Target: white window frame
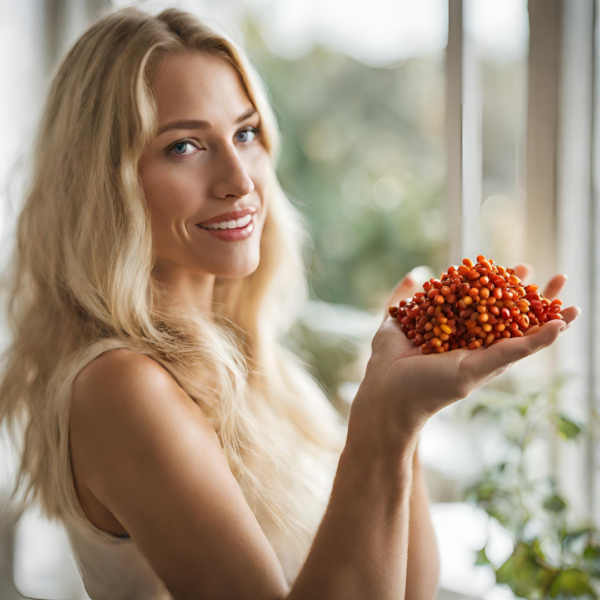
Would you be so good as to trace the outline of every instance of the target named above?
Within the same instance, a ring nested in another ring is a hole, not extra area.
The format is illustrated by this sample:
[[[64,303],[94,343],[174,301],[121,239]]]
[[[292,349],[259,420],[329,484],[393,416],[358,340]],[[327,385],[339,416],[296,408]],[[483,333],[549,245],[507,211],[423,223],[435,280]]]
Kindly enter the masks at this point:
[[[527,174],[527,236],[524,260],[535,267],[535,280],[542,284],[559,271],[569,276],[568,286],[561,295],[566,305],[577,304],[583,312],[574,327],[537,361],[545,363],[544,373],[568,372],[575,375],[558,399],[558,408],[586,424],[600,425],[593,417],[594,411],[600,411],[600,321],[594,301],[600,292],[600,123],[598,108],[600,77],[598,31],[599,0],[529,0],[530,38],[528,61]],[[477,253],[477,224],[472,221],[481,205],[481,130],[478,125],[481,114],[474,61],[464,29],[464,0],[449,0],[446,115],[447,139],[447,178],[446,187],[449,229],[449,263],[455,264],[463,258]],[[593,518],[600,526],[600,445],[589,432],[579,443],[565,442],[555,435],[550,438],[550,471],[555,477],[560,489],[579,518]]]

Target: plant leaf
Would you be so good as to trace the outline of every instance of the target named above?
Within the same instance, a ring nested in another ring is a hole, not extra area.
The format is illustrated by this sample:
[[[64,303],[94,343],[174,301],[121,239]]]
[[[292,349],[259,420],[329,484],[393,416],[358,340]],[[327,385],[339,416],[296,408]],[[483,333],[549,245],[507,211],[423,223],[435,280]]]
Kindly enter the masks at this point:
[[[488,481],[484,481],[474,490],[477,498],[477,502],[489,502],[493,497],[495,491],[495,487],[492,483]]]
[[[563,511],[567,508],[567,504],[561,496],[557,495],[553,495],[545,499],[543,503],[543,508],[551,512],[558,513]]]
[[[560,572],[553,581],[549,589],[549,594],[551,598],[557,598],[560,594],[569,597],[575,597],[579,598],[583,597],[596,599],[597,596],[590,584],[589,576],[585,573],[577,569],[571,568]]]
[[[566,440],[573,439],[578,436],[581,431],[582,431],[582,427],[573,421],[562,414],[557,414],[555,417],[556,421],[555,423],[557,427],[558,432],[561,437]]]
[[[582,559],[579,565],[580,567],[591,574],[596,578],[600,578],[600,549],[598,546],[588,545],[584,550],[582,554]]]
[[[471,412],[470,417],[472,418],[480,414],[484,413],[491,413],[492,411],[489,407],[483,404],[478,404]]]
[[[496,582],[508,584],[515,595],[527,598],[539,598],[543,596],[556,575],[556,571],[540,565],[536,560],[536,553],[534,549],[524,542],[518,543],[509,559],[496,571]]]
[[[562,543],[567,547],[577,541],[581,536],[595,532],[596,530],[595,526],[592,524],[586,526],[582,526],[576,529],[566,530],[561,531]]]
[[[478,551],[477,553],[477,557],[475,563],[475,565],[487,565],[491,564],[486,554],[485,549],[487,547],[487,543],[485,544],[483,548]]]

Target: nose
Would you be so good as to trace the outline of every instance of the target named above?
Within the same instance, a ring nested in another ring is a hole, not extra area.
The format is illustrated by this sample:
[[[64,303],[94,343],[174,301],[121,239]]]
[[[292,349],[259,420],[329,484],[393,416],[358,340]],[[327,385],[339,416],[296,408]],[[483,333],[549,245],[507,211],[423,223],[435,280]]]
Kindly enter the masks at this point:
[[[216,175],[212,190],[213,195],[217,198],[239,197],[240,198],[250,194],[254,189],[254,184],[247,172],[240,158],[234,148],[223,148],[217,160],[215,173]]]

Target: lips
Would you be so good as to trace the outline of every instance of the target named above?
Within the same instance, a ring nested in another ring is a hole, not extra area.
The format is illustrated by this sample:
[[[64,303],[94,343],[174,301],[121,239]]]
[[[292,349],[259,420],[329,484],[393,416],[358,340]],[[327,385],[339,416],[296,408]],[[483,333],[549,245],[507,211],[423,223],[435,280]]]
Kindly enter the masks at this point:
[[[210,225],[214,223],[219,223],[225,221],[236,220],[243,217],[247,215],[251,215],[257,212],[257,208],[253,207],[248,207],[236,210],[224,213],[221,214],[199,223],[196,224],[203,227]]]

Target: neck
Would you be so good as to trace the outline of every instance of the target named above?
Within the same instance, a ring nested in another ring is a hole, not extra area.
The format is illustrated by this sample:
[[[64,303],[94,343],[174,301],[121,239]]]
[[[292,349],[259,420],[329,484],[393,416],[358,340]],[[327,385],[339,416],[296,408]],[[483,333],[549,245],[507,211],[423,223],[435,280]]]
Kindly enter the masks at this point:
[[[166,312],[174,308],[180,308],[206,314],[213,312],[213,295],[216,276],[211,274],[198,273],[187,270],[175,265],[157,262],[152,273],[153,278],[160,290],[160,294],[157,295],[157,310]]]

